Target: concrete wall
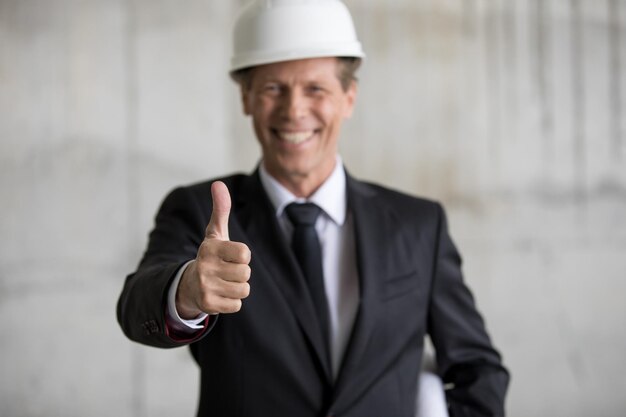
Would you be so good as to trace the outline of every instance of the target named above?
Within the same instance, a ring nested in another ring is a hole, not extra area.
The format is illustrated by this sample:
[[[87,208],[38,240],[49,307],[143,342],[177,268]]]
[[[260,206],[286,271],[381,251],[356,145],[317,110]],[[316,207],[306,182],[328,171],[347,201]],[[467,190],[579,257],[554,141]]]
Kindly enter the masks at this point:
[[[344,129],[342,151],[347,165],[354,175],[445,202],[454,236],[464,255],[466,275],[513,377],[508,404],[510,416],[621,416],[626,405],[622,391],[626,383],[626,335],[624,331],[626,276],[626,0],[387,0],[350,0],[351,6],[368,58],[361,73],[361,88],[356,114]],[[195,414],[198,373],[186,349],[162,351],[129,343],[119,330],[113,311],[125,274],[135,269],[159,201],[172,186],[237,170],[250,171],[260,155],[247,120],[240,113],[236,90],[227,77],[230,23],[240,1],[194,0],[0,0],[0,387],[0,416],[162,416]]]

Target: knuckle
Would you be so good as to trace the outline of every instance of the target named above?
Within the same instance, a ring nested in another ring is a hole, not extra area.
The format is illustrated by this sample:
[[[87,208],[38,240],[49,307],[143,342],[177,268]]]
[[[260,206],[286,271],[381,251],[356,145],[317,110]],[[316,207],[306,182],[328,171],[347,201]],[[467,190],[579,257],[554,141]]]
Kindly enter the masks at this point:
[[[242,255],[242,262],[248,264],[250,263],[251,259],[251,252],[248,246],[244,244],[241,245],[243,245],[242,252],[241,257]]]
[[[229,289],[227,296],[233,299],[237,299],[239,300],[247,297],[249,290],[247,287],[247,283],[232,283],[232,285]]]
[[[245,290],[241,284],[234,284],[231,288],[229,292],[230,297],[234,299],[239,299],[244,298],[244,294]]]
[[[226,299],[221,302],[219,309],[220,313],[235,313],[241,310],[241,300]]]
[[[231,313],[235,313],[241,310],[242,305],[242,301],[240,300],[233,300],[231,304],[230,302],[229,308],[230,306],[230,311]]]
[[[252,271],[250,266],[249,265],[245,265],[243,269],[242,274],[245,279],[245,281],[248,281],[250,279]]]
[[[241,291],[241,297],[239,298],[246,298],[250,295],[250,291],[251,289],[250,285],[246,282],[247,283],[243,283]]]
[[[247,264],[250,260],[250,251],[248,247],[248,246],[243,243],[238,242],[236,246],[235,245],[234,255],[236,259],[238,262]]]

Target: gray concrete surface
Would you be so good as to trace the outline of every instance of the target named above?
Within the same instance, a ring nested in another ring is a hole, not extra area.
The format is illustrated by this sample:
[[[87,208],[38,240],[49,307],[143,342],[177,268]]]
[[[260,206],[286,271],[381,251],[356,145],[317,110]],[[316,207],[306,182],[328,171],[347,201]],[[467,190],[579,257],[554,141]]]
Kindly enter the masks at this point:
[[[349,1],[368,57],[360,75],[361,85],[356,113],[343,132],[342,154],[354,175],[445,202],[453,235],[464,256],[466,275],[513,377],[508,403],[509,416],[619,417],[625,413],[626,335],[624,331],[626,278],[626,1],[620,0],[449,0]],[[165,193],[175,185],[239,170],[250,171],[260,155],[247,120],[240,113],[237,91],[227,78],[229,26],[239,1],[165,0],[0,0],[0,416],[194,416],[198,373],[186,349],[162,351],[133,344],[122,335],[115,320],[115,305],[125,274],[133,270],[145,244],[155,210]]]

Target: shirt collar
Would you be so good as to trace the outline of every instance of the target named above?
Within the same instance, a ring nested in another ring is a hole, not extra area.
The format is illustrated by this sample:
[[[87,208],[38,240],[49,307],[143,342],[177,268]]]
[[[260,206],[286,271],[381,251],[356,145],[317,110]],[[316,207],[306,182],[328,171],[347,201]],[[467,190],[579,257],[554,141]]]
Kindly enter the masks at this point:
[[[346,177],[341,157],[337,155],[335,167],[332,173],[311,197],[307,199],[298,198],[289,191],[267,172],[262,162],[259,167],[259,174],[262,185],[276,211],[276,216],[280,217],[288,204],[295,202],[303,202],[308,201],[317,205],[337,224],[341,226],[345,222],[347,202],[346,189]]]

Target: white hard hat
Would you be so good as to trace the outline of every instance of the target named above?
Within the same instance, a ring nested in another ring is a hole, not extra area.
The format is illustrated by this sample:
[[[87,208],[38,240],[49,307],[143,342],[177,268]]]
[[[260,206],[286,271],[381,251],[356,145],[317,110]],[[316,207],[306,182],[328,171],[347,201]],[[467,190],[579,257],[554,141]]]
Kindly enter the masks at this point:
[[[233,34],[233,51],[230,72],[251,66],[298,59],[334,56],[363,58],[365,55],[358,40],[351,16],[346,6],[339,0],[254,0],[241,10],[235,22]]]

